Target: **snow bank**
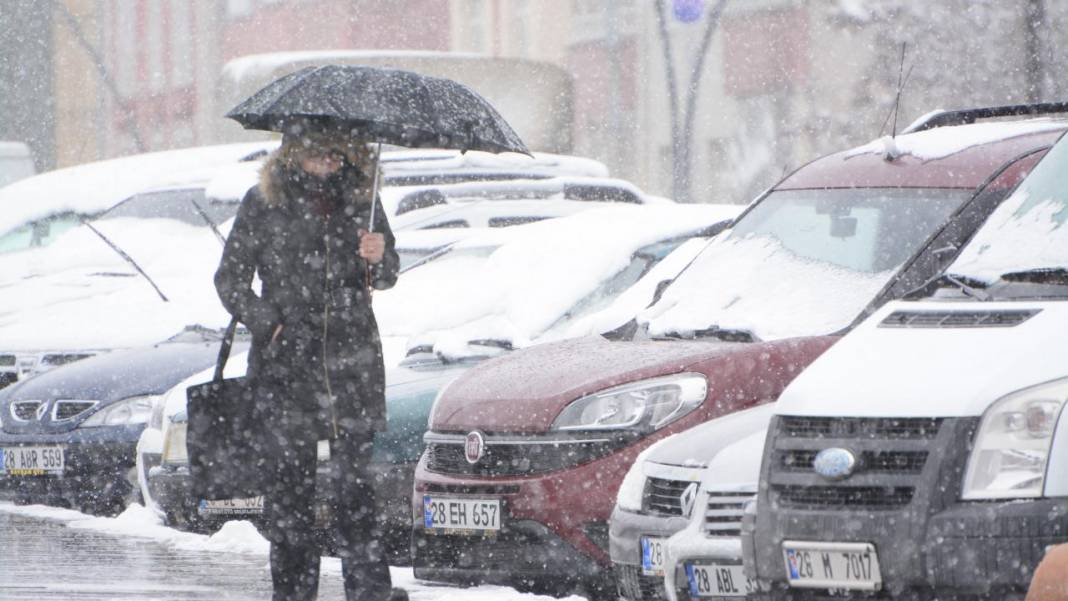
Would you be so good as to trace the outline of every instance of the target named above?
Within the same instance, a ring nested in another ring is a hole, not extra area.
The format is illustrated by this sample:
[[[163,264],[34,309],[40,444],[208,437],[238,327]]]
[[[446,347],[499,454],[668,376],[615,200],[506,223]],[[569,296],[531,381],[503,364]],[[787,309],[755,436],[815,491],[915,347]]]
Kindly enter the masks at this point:
[[[151,188],[185,185],[209,180],[220,166],[233,163],[251,153],[272,146],[271,141],[190,148],[186,149],[142,154],[85,164],[43,173],[11,184],[0,189],[0,235],[32,220],[63,212],[91,214],[103,211],[134,194]]]
[[[907,154],[922,160],[940,159],[973,147],[1013,137],[1034,133],[1064,129],[1063,121],[1055,121],[1047,119],[1035,119],[1022,122],[988,122],[952,127],[942,127],[909,134],[898,135],[894,138],[887,136],[848,151],[845,156],[849,157],[865,154],[886,154],[889,150],[896,156]]]
[[[832,333],[848,325],[894,274],[894,270],[872,273],[853,271],[827,263],[801,258],[785,248],[775,238],[751,235],[739,238],[717,238],[666,291],[658,304],[639,314],[639,321],[647,323],[650,335],[685,334],[713,326],[750,331],[763,340]]]

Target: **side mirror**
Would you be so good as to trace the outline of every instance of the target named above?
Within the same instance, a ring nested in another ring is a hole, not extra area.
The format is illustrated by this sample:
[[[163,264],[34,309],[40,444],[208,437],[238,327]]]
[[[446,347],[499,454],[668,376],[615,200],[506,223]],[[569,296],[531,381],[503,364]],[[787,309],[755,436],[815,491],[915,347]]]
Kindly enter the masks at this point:
[[[857,227],[857,220],[855,217],[833,216],[831,220],[830,236],[837,238],[849,238],[855,236]]]

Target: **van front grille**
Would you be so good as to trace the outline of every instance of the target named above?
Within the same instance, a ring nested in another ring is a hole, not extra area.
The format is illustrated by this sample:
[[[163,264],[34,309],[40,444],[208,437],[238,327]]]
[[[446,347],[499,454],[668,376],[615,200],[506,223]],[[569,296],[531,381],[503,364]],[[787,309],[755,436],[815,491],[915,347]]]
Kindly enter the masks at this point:
[[[707,536],[715,536],[736,537],[741,535],[741,523],[746,503],[755,498],[755,493],[747,492],[721,492],[713,491],[708,494],[704,524],[704,531]]]
[[[863,487],[841,486],[809,486],[788,485],[776,487],[777,502],[781,507],[796,509],[842,510],[881,510],[896,509],[909,504],[915,491],[914,487],[887,487],[871,486]]]
[[[788,416],[781,418],[782,431],[785,436],[793,438],[855,438],[878,439],[932,439],[937,435],[941,422],[939,418],[843,418],[821,417],[800,417]]]

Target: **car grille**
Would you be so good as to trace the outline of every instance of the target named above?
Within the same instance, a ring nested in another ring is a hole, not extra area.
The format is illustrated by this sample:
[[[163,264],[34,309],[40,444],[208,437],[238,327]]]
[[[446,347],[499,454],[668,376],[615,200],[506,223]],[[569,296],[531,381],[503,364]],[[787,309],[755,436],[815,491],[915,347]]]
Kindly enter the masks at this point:
[[[643,512],[666,516],[684,516],[683,495],[687,488],[695,483],[689,481],[664,479],[651,477],[647,479],[643,495],[642,508]]]
[[[941,420],[933,418],[890,418],[886,419],[807,417],[782,417],[781,427],[784,435],[791,438],[862,438],[877,439],[933,439],[937,435]]]
[[[717,536],[736,537],[741,535],[741,523],[746,503],[755,498],[755,493],[747,492],[725,492],[713,491],[708,494],[704,524],[704,531],[707,536]]]
[[[1002,310],[1000,311],[897,311],[889,315],[880,323],[878,327],[909,328],[957,328],[1014,327],[1026,321],[1037,314],[1040,310]]]
[[[907,505],[911,500],[915,489],[911,487],[858,487],[836,486],[782,486],[777,488],[778,503],[783,507],[799,509],[863,509],[867,510],[894,509]]]
[[[862,451],[859,456],[860,469],[866,472],[893,474],[917,474],[921,473],[928,457],[927,451]],[[783,471],[812,471],[815,458],[819,451],[813,450],[791,450],[780,453],[780,463]]]
[[[928,446],[938,434],[943,422],[938,418],[844,418],[784,416],[777,419],[776,444],[770,450],[769,489],[773,503],[784,509],[819,510],[862,510],[872,511],[900,509],[912,503],[929,458]],[[819,475],[813,469],[814,459],[821,450],[834,447],[849,449],[857,458],[855,470],[840,480],[832,480]]]
[[[474,464],[467,461],[462,438],[456,442],[429,442],[427,448],[427,469],[432,472],[447,474],[483,476],[523,476],[555,472],[588,462],[607,455],[620,445],[604,439],[589,440],[563,440],[556,442],[532,440],[528,443],[519,441],[495,442],[487,437],[484,455]]]
[[[642,574],[641,568],[637,566],[616,564],[614,568],[620,595],[629,601],[661,601],[667,599],[663,578],[658,576],[649,576]]]
[[[97,401],[65,400],[61,400],[56,402],[53,408],[52,419],[56,421],[64,421],[71,420],[83,414],[97,405]]]
[[[43,401],[20,401],[11,403],[10,410],[12,415],[16,420],[25,422],[38,420],[43,413],[42,409],[43,405]]]

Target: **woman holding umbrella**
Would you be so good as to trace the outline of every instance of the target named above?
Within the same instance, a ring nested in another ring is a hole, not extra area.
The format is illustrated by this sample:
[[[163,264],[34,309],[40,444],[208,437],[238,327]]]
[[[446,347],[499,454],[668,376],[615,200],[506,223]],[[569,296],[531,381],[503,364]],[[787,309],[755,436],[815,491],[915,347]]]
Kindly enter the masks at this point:
[[[345,590],[348,601],[380,601],[408,599],[403,590],[393,589],[376,522],[374,492],[367,470],[375,431],[385,426],[384,373],[380,340],[371,304],[371,289],[389,289],[396,281],[399,261],[384,211],[372,211],[377,165],[372,146],[341,131],[309,124],[286,131],[280,148],[267,159],[258,182],[243,199],[214,280],[223,305],[253,333],[247,376],[256,383],[257,405],[268,433],[262,454],[268,479],[265,498],[265,517],[275,601],[312,600],[317,596],[320,549],[314,533],[318,441],[329,440],[332,466],[327,496],[333,498],[331,531],[341,558]],[[254,274],[262,283],[260,295],[252,289]]]

